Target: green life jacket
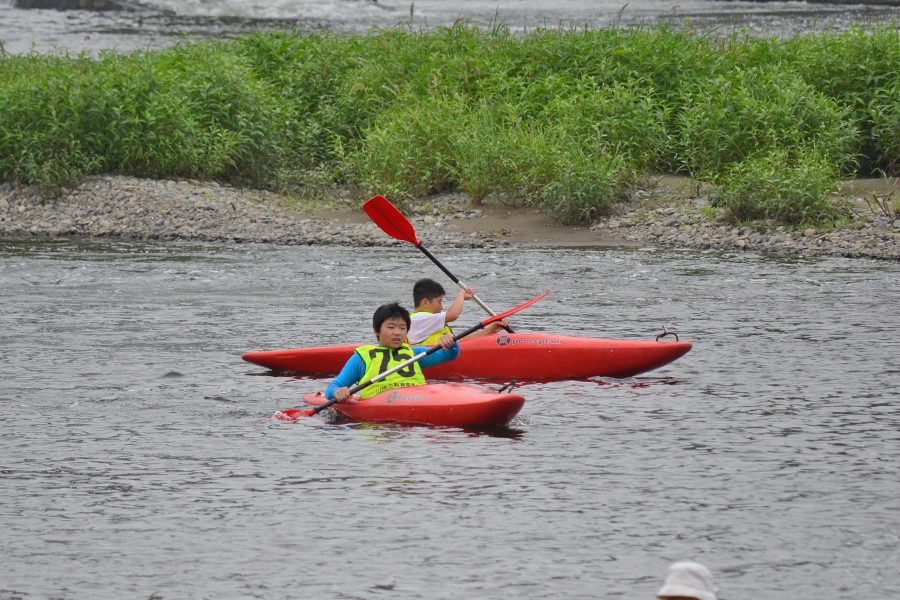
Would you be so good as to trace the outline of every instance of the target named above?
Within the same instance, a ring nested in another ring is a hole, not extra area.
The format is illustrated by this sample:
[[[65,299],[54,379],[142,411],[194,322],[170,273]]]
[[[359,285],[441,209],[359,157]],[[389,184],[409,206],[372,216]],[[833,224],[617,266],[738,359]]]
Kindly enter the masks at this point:
[[[417,343],[417,345],[423,345],[432,346],[437,345],[439,340],[443,335],[448,334],[453,335],[453,331],[446,323],[443,330],[435,332],[430,335],[422,341]],[[433,314],[426,311],[420,311],[412,313],[411,317],[420,314]],[[407,343],[409,343],[409,339],[407,338]]]
[[[372,345],[359,347],[355,351],[363,361],[364,367],[364,373],[361,381],[366,381],[398,365],[414,356],[414,352],[409,345],[403,344],[400,348],[393,350],[380,345]],[[360,391],[360,398],[365,399],[394,388],[425,385],[426,381],[418,362],[416,362],[367,387]]]

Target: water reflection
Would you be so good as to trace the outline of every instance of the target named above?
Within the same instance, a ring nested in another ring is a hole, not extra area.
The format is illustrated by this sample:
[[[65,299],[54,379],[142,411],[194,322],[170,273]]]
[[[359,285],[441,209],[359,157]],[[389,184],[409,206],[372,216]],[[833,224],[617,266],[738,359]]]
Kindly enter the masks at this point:
[[[512,426],[485,426],[460,428],[456,427],[444,427],[420,425],[397,423],[355,423],[333,411],[332,423],[346,423],[348,428],[367,434],[366,438],[373,442],[384,443],[398,440],[407,435],[414,435],[422,440],[437,444],[458,444],[465,443],[465,439],[483,436],[504,439],[521,439],[527,432],[523,429],[518,429]]]

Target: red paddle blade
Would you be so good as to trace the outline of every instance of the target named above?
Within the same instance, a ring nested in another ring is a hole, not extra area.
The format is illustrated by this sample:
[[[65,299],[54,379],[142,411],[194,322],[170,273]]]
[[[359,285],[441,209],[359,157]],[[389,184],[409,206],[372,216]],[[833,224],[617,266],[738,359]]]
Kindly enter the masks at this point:
[[[497,315],[489,318],[481,322],[484,327],[494,322],[501,320],[526,308],[532,305],[548,295],[551,291],[548,291],[519,306]]]
[[[419,245],[413,225],[386,199],[379,195],[367,201],[362,207],[375,224],[387,234],[396,239],[409,242],[417,246]]]
[[[311,417],[316,415],[315,410],[310,410],[291,409],[283,411],[278,411],[267,419],[272,420],[293,421],[303,417]]]

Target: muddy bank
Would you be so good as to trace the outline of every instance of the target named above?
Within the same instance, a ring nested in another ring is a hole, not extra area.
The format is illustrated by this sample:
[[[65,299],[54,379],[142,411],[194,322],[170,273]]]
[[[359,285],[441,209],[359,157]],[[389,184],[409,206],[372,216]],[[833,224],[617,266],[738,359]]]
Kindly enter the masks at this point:
[[[452,223],[447,230],[488,234],[515,244],[570,247],[631,246],[758,253],[786,256],[836,256],[890,260],[900,260],[900,219],[892,212],[886,213],[877,209],[871,193],[882,196],[888,193],[895,181],[861,180],[845,183],[844,192],[850,199],[851,213],[844,223],[825,229],[784,227],[773,221],[757,222],[750,225],[736,226],[727,221],[722,210],[710,206],[708,187],[700,186],[688,178],[670,176],[661,179],[658,185],[636,190],[629,200],[617,205],[613,214],[596,220],[588,226],[561,226],[537,211],[490,202],[483,206],[484,218],[471,222]]]

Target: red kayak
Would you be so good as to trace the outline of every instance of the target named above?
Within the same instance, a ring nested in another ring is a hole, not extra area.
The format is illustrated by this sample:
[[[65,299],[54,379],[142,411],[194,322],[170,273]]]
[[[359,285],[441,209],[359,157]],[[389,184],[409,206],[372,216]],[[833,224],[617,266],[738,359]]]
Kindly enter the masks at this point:
[[[461,353],[458,359],[426,369],[424,374],[431,379],[492,378],[525,380],[582,378],[598,376],[620,378],[629,377],[661,367],[681,357],[692,348],[692,343],[676,341],[629,341],[530,333],[490,335],[460,342]],[[338,373],[358,345],[339,346],[249,353],[242,355],[244,360],[276,371],[315,375],[330,375]]]
[[[332,409],[355,421],[376,422],[394,422],[462,427],[477,426],[498,426],[508,424],[520,411],[525,401],[524,397],[515,393],[505,393],[465,384],[444,383],[400,388],[386,391],[364,400],[356,396],[347,401],[333,405]],[[303,401],[313,407],[326,403],[326,396],[321,393],[303,395]],[[307,411],[287,410],[275,414],[272,418],[279,420],[295,420]]]

